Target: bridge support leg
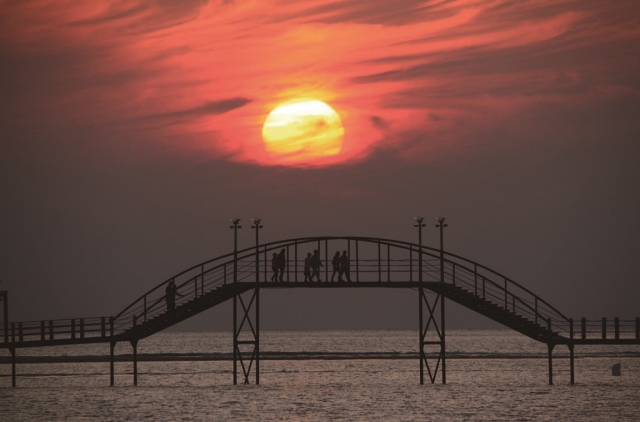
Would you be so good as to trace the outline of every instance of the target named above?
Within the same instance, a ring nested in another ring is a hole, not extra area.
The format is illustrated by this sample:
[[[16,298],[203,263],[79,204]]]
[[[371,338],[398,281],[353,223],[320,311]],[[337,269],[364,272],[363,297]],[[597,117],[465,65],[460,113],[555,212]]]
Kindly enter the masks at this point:
[[[12,387],[16,387],[16,349],[12,346],[9,350],[11,354],[12,375],[11,379],[12,381]]]
[[[419,289],[419,300],[420,354],[420,383],[424,385],[424,368],[426,367],[431,383],[435,383],[438,371],[441,366],[442,374],[442,383],[446,385],[445,362],[446,357],[445,348],[445,326],[444,295],[429,293],[432,298],[430,301],[429,295],[422,286]],[[428,358],[424,347],[436,348],[438,354],[434,363],[433,358]],[[423,312],[426,306],[427,312]],[[432,360],[431,364],[428,362]]]
[[[238,305],[234,306],[234,375],[233,373],[234,384],[237,384],[238,376],[238,369],[242,369],[242,384],[250,384],[250,376],[252,367],[255,361],[255,382],[259,385],[259,287],[242,294],[237,294],[234,298]]]
[[[115,370],[114,363],[114,352],[116,344],[116,342],[110,342],[110,386],[114,386],[114,374]]]
[[[133,380],[134,386],[138,386],[138,381],[137,360],[137,340],[132,340],[131,343],[133,350]]]
[[[570,384],[574,386],[575,381],[574,376],[574,345],[569,343],[568,348],[569,346],[570,356]]]
[[[555,344],[549,343],[548,344],[548,360],[549,380],[549,385],[553,385],[553,370],[552,353],[555,346]]]

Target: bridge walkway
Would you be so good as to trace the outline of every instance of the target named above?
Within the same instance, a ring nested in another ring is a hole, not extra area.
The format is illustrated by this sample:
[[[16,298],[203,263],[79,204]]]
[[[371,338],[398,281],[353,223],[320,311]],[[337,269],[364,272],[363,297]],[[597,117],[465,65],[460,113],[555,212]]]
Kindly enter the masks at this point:
[[[234,301],[234,351],[242,357],[241,344],[252,344],[259,358],[259,317],[257,310],[260,289],[321,288],[390,288],[413,289],[420,291],[421,361],[427,359],[421,349],[432,344],[440,346],[442,355],[438,360],[433,376],[442,360],[444,378],[445,315],[443,302],[447,299],[549,346],[550,366],[553,347],[561,344],[569,346],[572,358],[574,345],[640,344],[640,317],[633,320],[587,320],[583,318],[576,324],[543,299],[509,278],[478,263],[445,251],[410,243],[386,239],[355,237],[321,237],[292,239],[260,245],[221,256],[190,268],[161,283],[140,297],[114,317],[83,318],[60,320],[9,322],[7,317],[0,329],[0,347],[8,348],[14,357],[16,348],[95,343],[110,343],[112,350],[116,342],[128,341],[135,347],[138,341],[229,300]],[[345,250],[350,260],[351,282],[330,282],[330,251]],[[299,258],[315,249],[322,257],[324,282],[303,282],[304,260]],[[271,259],[277,252],[285,255],[284,267],[279,271],[283,281],[271,281],[273,275]],[[169,309],[166,290],[170,282],[176,285],[175,309]],[[250,340],[242,340],[242,330],[248,327]],[[435,297],[430,304],[425,292],[433,292]],[[236,327],[237,311],[241,317],[240,327]],[[4,293],[5,315],[8,297]],[[443,311],[438,315],[436,311],[438,305]],[[435,338],[428,339],[430,329]],[[248,316],[252,308],[256,315]],[[428,311],[423,315],[423,305]]]

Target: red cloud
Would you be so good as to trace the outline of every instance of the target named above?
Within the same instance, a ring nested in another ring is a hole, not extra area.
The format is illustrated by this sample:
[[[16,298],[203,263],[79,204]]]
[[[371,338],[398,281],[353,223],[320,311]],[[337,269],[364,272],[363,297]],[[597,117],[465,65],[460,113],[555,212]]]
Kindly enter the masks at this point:
[[[2,82],[3,112],[19,122],[39,121],[52,127],[94,124],[124,136],[128,133],[171,144],[176,149],[266,165],[278,164],[278,159],[267,155],[259,133],[266,114],[277,104],[296,97],[313,97],[332,104],[344,120],[346,145],[339,157],[301,165],[327,165],[361,159],[378,147],[415,151],[413,159],[459,136],[461,123],[469,130],[499,123],[505,116],[521,113],[534,104],[554,103],[576,108],[586,101],[596,102],[612,96],[639,95],[637,54],[640,32],[633,18],[639,11],[636,0],[614,2],[530,0],[514,3],[505,0],[440,2],[415,0],[399,2],[326,1],[292,2],[264,1],[249,5],[239,2],[84,1],[36,0],[4,4],[0,27],[0,50],[5,64]]]

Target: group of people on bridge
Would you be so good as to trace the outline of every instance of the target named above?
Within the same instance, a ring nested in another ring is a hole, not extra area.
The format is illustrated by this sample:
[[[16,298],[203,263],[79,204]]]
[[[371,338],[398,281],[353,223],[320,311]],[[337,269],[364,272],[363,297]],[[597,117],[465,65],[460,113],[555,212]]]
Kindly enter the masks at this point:
[[[331,281],[332,283],[338,273],[338,282],[343,282],[343,275],[347,282],[351,282],[350,275],[350,258],[345,249],[342,254],[337,250],[331,262],[333,271]],[[315,277],[317,282],[323,281],[320,278],[320,268],[324,266],[318,250],[314,250],[314,253],[308,252],[304,262],[304,282],[313,282]],[[273,274],[271,278],[271,282],[284,282],[284,274],[287,268],[287,258],[285,249],[281,249],[280,253],[274,253],[271,261]]]

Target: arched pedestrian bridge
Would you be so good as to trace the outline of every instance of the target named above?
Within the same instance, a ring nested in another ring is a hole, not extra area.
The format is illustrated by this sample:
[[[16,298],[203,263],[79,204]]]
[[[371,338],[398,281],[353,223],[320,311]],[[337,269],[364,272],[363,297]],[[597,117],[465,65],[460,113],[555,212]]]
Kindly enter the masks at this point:
[[[556,345],[567,345],[570,352],[571,384],[574,380],[573,350],[576,345],[640,344],[640,317],[630,321],[608,320],[587,321],[583,318],[575,321],[567,317],[547,301],[508,277],[478,263],[443,250],[396,240],[362,237],[307,237],[260,244],[256,228],[256,246],[232,252],[196,265],[164,281],[142,295],[115,316],[106,317],[18,322],[8,321],[7,295],[4,291],[4,322],[0,332],[0,346],[9,349],[12,355],[12,381],[15,386],[15,364],[19,348],[109,342],[111,353],[111,385],[114,379],[114,348],[117,342],[129,342],[133,348],[134,381],[137,385],[137,345],[138,341],[229,300],[233,300],[233,382],[249,383],[255,374],[255,382],[259,384],[260,368],[260,293],[261,289],[322,288],[336,289],[357,288],[411,289],[417,291],[419,299],[419,322],[420,382],[424,383],[425,373],[435,383],[438,372],[446,383],[446,341],[445,300],[452,301],[549,346],[549,382],[552,383],[552,351]],[[347,251],[351,281],[338,282],[338,274],[332,279],[332,258],[336,251]],[[304,281],[304,258],[317,249],[322,263],[319,281]],[[273,254],[284,251],[283,268],[274,282],[271,261]],[[176,286],[175,305],[170,305],[172,293],[166,288],[171,282]]]

